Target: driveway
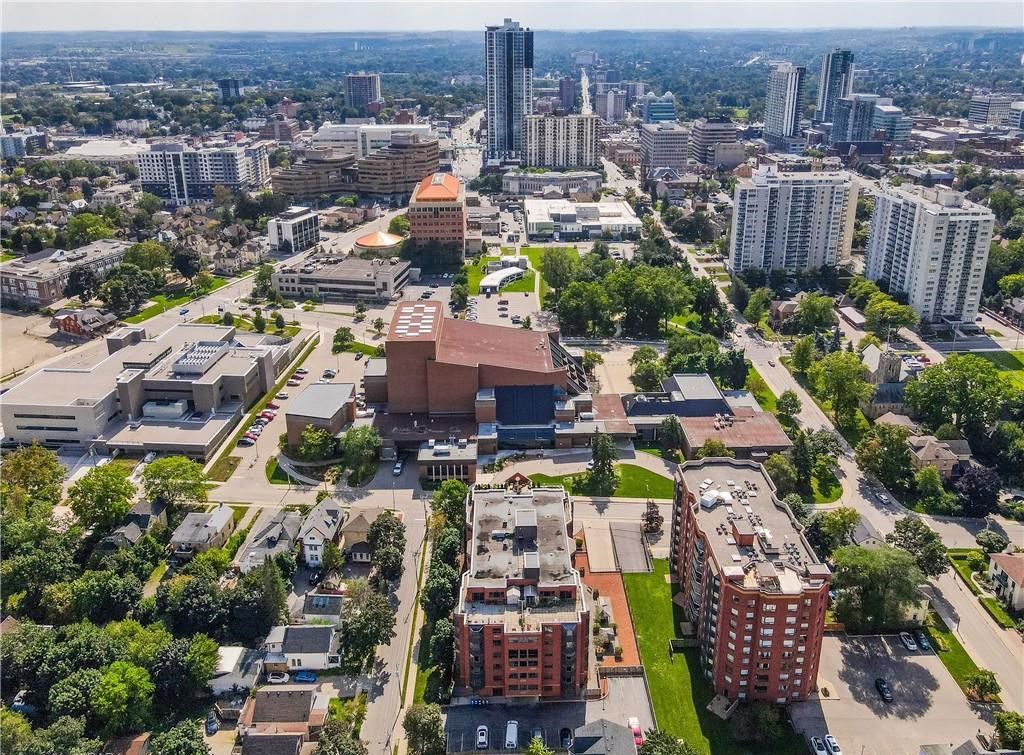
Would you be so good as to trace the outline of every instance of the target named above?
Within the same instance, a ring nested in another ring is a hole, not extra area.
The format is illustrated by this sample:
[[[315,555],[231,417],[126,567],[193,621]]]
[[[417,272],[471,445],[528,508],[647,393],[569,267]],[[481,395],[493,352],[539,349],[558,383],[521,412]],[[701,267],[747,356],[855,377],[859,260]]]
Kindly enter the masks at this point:
[[[944,742],[959,744],[979,731],[991,731],[991,716],[987,708],[970,704],[934,652],[906,651],[894,635],[857,637],[826,636],[823,641],[818,679],[819,693],[810,700],[791,705],[791,713],[796,729],[809,737],[833,734],[845,752],[856,754],[863,752],[879,755],[901,755],[918,751],[921,744]],[[874,687],[875,678],[884,677],[892,687],[894,702],[884,703]]]

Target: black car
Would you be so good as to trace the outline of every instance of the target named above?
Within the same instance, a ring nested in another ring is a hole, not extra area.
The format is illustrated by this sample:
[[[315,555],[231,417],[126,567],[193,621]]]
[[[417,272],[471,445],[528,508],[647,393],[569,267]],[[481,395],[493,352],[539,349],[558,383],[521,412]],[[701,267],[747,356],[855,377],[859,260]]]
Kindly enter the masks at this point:
[[[890,687],[886,680],[882,678],[877,678],[875,681],[876,688],[881,698],[886,702],[892,702],[894,698]]]
[[[318,584],[322,581],[324,575],[321,569],[315,569],[310,575],[308,580],[308,584],[312,586]]]

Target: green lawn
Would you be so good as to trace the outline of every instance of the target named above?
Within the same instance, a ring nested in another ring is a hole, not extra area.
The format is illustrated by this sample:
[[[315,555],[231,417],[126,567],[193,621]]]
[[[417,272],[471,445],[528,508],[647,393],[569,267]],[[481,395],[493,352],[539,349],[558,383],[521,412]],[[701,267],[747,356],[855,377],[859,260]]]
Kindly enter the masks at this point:
[[[125,322],[137,324],[168,310],[183,305],[196,298],[193,291],[187,290],[183,294],[170,298],[165,294],[158,294],[152,298],[152,304],[131,317],[124,318]],[[227,284],[230,280],[220,277],[214,277],[212,285],[202,293],[203,296]]]
[[[750,752],[787,754],[806,752],[801,739],[785,727],[786,739],[771,746],[748,748],[733,741],[728,724],[705,709],[713,694],[701,674],[696,648],[669,656],[668,641],[677,636],[678,622],[685,619],[681,608],[672,603],[672,585],[667,581],[668,561],[657,559],[652,573],[630,573],[622,575],[634,623],[634,629],[643,663],[645,667],[653,705],[660,729],[685,740],[700,753],[711,755],[739,755]]]
[[[998,369],[1003,377],[1016,387],[1024,389],[1024,351],[998,351],[994,352],[970,352],[976,356],[981,357],[993,363]]]
[[[541,264],[541,260],[545,251],[553,247],[546,247],[526,246],[520,248],[521,253],[529,258],[531,266],[540,274]],[[539,291],[540,297],[540,301],[543,302],[546,295],[550,290],[550,286],[541,274],[540,279],[540,287]]]
[[[970,591],[974,594],[996,623],[1004,628],[1011,629],[1015,627],[1015,622],[1004,606],[997,598],[984,594],[977,586],[971,578],[971,572],[966,559],[968,554],[972,552],[982,553],[981,549],[958,549],[948,551],[950,562],[956,572],[964,582]]]
[[[629,464],[616,464],[615,468],[619,476],[619,484],[611,497],[672,499],[674,491],[674,482],[670,479],[642,467]],[[538,484],[561,485],[572,491],[576,477],[581,477],[583,473],[552,476],[541,474],[530,475],[530,480]],[[577,489],[578,494],[585,495],[585,491]]]
[[[498,260],[499,256],[486,256],[481,258],[479,265],[467,265],[465,268],[467,276],[467,285],[469,296],[480,295],[480,282],[486,274],[485,270],[487,263]]]
[[[349,343],[344,351],[352,353],[362,353],[367,356],[375,356],[377,352],[377,346],[354,341]]]
[[[272,457],[267,460],[265,467],[265,472],[267,480],[273,484],[290,484],[290,480],[284,470],[279,466],[276,457]]]
[[[776,397],[767,384],[759,374],[754,366],[751,364],[748,369],[746,388],[753,393],[758,403],[764,411],[775,414],[777,411],[777,406]]]
[[[16,259],[16,255],[5,253],[0,254],[0,263]]]
[[[169,567],[168,563],[162,561],[155,567],[148,577],[146,583],[145,587],[153,588],[159,584]]]
[[[208,479],[213,481],[222,482],[227,481],[235,471],[241,461],[241,457],[230,455],[217,459],[210,469],[207,475]]]
[[[817,504],[832,503],[839,499],[842,494],[842,486],[838,479],[834,477],[823,484],[817,477],[812,477],[812,492],[810,503]]]
[[[955,635],[945,624],[940,616],[933,611],[929,613],[930,625],[927,629],[932,644],[939,658],[949,671],[957,683],[966,694],[965,678],[979,671],[979,667],[969,655]]]
[[[273,314],[265,315],[266,323],[264,334],[274,335],[291,338],[295,336],[302,329],[299,325],[286,325],[282,328],[277,328],[273,322]],[[233,327],[242,332],[257,332],[252,320],[233,313]],[[211,314],[196,319],[195,323],[214,324],[223,324],[222,316]]]
[[[526,270],[522,278],[516,280],[501,288],[500,293],[533,293],[535,285],[535,272],[532,270]]]
[[[659,447],[650,447],[648,448],[637,448],[638,451],[652,455],[662,459],[666,459],[670,461],[678,463],[679,460],[677,452],[668,453],[663,449]]]
[[[693,325],[699,321],[699,316],[694,312],[691,311],[686,313],[673,316],[670,320],[671,323],[679,327],[691,329]]]

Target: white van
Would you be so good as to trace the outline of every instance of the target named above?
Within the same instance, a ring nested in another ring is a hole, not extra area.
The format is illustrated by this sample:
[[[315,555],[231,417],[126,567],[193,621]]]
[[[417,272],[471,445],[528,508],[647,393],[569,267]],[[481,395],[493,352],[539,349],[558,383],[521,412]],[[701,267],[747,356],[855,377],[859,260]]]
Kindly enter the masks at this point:
[[[518,749],[518,721],[514,720],[509,720],[506,725],[505,741],[504,746],[506,750],[514,750]]]

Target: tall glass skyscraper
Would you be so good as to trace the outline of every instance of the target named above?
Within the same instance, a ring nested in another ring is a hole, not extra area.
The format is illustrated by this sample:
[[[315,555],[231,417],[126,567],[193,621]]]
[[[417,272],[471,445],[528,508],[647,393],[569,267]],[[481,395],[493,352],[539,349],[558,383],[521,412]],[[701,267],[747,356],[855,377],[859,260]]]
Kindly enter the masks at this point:
[[[818,87],[818,93],[814,121],[819,122],[833,122],[835,105],[838,99],[850,96],[852,92],[853,76],[853,52],[846,50],[836,49],[823,55]]]
[[[485,33],[487,120],[487,159],[500,159],[507,156],[520,156],[524,149],[524,116],[532,114],[533,100],[533,32],[506,18],[502,26],[487,26]]]

